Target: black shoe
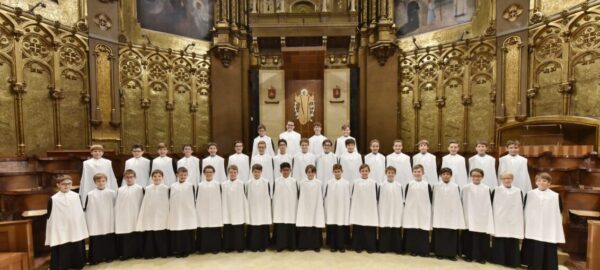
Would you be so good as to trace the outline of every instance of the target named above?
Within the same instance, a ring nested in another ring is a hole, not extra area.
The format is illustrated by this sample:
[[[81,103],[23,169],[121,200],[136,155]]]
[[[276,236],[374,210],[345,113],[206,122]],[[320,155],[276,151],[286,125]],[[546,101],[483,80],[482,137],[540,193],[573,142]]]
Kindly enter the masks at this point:
[[[346,250],[344,249],[340,249],[339,252],[344,253],[345,253]]]
[[[329,250],[332,252],[336,252],[339,250],[332,248]]]
[[[457,261],[457,258],[455,257],[449,257],[448,259],[452,261]]]
[[[486,264],[486,261],[484,260],[477,260],[478,263],[482,264]]]
[[[441,256],[436,256],[436,258],[440,260],[445,259]]]
[[[418,255],[417,254],[412,252],[410,253],[409,254],[409,255],[414,257]]]
[[[216,251],[212,251],[212,254],[218,254],[220,252]]]
[[[355,252],[360,253],[363,251],[361,250],[355,250]]]
[[[473,260],[470,258],[465,257],[464,260],[464,261],[468,262],[472,262]]]
[[[370,250],[368,250],[367,253],[370,254],[374,253],[376,251]]]
[[[259,252],[265,252],[267,250],[264,249],[260,249]]]
[[[320,252],[320,248],[315,248],[317,249],[314,249],[315,252]]]

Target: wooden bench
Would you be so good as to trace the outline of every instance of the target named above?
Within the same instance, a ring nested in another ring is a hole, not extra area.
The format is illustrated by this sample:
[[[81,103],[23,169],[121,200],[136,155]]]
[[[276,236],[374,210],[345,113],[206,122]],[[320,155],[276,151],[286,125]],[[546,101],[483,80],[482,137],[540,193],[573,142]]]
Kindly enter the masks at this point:
[[[10,268],[3,268],[4,266],[8,267],[9,266],[16,267],[14,269],[28,269],[32,268],[34,255],[32,230],[31,221],[29,220],[21,220],[17,221],[0,222],[0,254],[4,253],[0,260],[0,269],[12,269]],[[14,253],[18,253],[22,256],[14,255]]]
[[[28,270],[30,269],[27,258],[27,254],[22,252],[0,252],[0,269],[11,270]]]
[[[588,220],[588,226],[587,249],[587,269],[600,269],[600,220]]]
[[[563,248],[564,251],[572,254],[585,254],[587,248],[585,244],[588,235],[587,228],[585,224],[587,220],[595,218],[596,215],[600,215],[600,190],[590,189],[584,189],[565,187],[563,191],[560,192],[563,204],[563,220],[566,242]]]

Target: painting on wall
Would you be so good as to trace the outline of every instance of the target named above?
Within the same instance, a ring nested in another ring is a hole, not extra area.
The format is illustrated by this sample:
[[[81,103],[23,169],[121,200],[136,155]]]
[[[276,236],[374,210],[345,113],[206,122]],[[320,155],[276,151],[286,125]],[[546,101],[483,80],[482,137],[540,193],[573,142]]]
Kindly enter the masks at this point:
[[[137,0],[137,12],[138,20],[142,28],[204,40],[211,40],[211,30],[213,26],[213,0]]]
[[[396,33],[398,37],[410,36],[459,24],[466,23],[471,21],[476,7],[476,0],[395,0],[394,5],[394,14],[396,29]]]

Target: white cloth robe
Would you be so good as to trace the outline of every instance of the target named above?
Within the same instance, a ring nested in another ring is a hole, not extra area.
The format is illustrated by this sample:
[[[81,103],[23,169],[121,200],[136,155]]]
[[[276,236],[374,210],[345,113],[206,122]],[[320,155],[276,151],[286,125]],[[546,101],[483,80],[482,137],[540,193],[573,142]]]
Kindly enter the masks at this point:
[[[403,213],[402,226],[405,229],[418,229],[430,231],[432,227],[431,223],[432,219],[432,206],[430,198],[430,184],[424,179],[417,181],[413,179],[404,187],[405,197],[405,205]]]
[[[178,160],[177,164],[177,168],[185,167],[188,171],[188,176],[186,181],[192,181],[190,182],[196,186],[197,186],[201,180],[200,164],[200,160],[197,157],[191,156],[189,158],[184,156],[184,157]]]
[[[149,184],[150,172],[150,160],[144,157],[140,157],[138,158],[132,157],[125,162],[125,167],[124,171],[130,169],[136,172],[136,179],[135,183],[143,187]],[[125,186],[127,182],[123,180],[121,186]]]
[[[273,178],[276,179],[281,176],[280,167],[282,163],[286,162],[290,164],[290,170],[293,171],[293,158],[286,153],[287,154],[279,154],[273,157],[273,168],[274,166],[273,173]]]
[[[469,171],[475,168],[478,168],[484,171],[484,176],[482,180],[482,183],[487,185],[491,188],[498,186],[498,178],[496,172],[496,162],[495,158],[489,155],[479,156],[481,155],[473,155],[469,160]]]
[[[317,179],[310,180],[305,179],[300,182],[299,187],[300,192],[298,202],[296,225],[298,227],[308,227],[325,228],[325,222],[323,202],[322,185],[321,181]]]
[[[324,195],[325,215],[327,225],[349,226],[349,218],[351,198],[351,192],[352,186],[349,181],[343,178],[338,179],[332,178],[327,182]]]
[[[364,163],[369,165],[370,171],[369,178],[373,179],[379,184],[383,183],[387,178],[385,174],[385,164],[386,160],[385,156],[379,153],[376,154],[370,153],[364,157]]]
[[[390,153],[386,158],[386,166],[393,166],[396,170],[395,182],[405,185],[413,178],[412,174],[412,170],[411,161],[409,156],[403,153]]]
[[[346,144],[345,143],[347,139],[354,139],[356,143],[356,139],[354,137],[350,136],[341,136],[336,139],[335,148],[335,154],[339,157],[341,157],[344,153],[348,153],[347,152]],[[359,152],[356,150],[355,148],[355,152]]]
[[[90,236],[97,236],[115,233],[115,211],[114,207],[116,195],[116,192],[108,188],[101,190],[96,188],[88,193],[86,204],[84,205],[85,209],[86,222],[88,226],[88,232]]]
[[[117,192],[115,207],[115,234],[126,234],[134,232],[136,228],[137,220],[144,195],[143,191],[143,187],[136,183],[130,186],[127,185],[121,186]]]
[[[221,184],[216,181],[212,180],[210,181],[204,181],[199,184],[197,193],[196,204],[196,210],[197,224],[199,228],[208,228],[223,227],[221,193]]]
[[[98,159],[91,158],[83,162],[82,175],[80,181],[79,194],[81,198],[81,202],[85,204],[85,200],[88,193],[96,187],[93,178],[95,174],[99,173],[103,173],[107,175],[107,188],[111,189],[115,192],[118,188],[117,180],[112,167],[112,163],[110,160],[102,158]]]
[[[491,203],[491,196],[489,187],[484,184],[479,184],[469,183],[462,188],[462,195],[463,209],[465,217],[465,222],[467,229],[472,232],[486,233],[491,235],[494,234],[494,230],[493,213]]]
[[[525,201],[525,207],[524,211],[525,221],[525,238],[548,243],[565,243],[565,238],[562,223],[562,218],[560,210],[559,194],[549,189],[542,191],[538,189],[533,190],[528,192]]]
[[[383,183],[379,184],[378,212],[379,218],[379,227],[384,228],[398,228],[402,227],[402,220],[404,204],[403,193],[403,188],[401,184],[395,181],[391,182],[385,180]]]
[[[364,226],[372,226],[376,227],[379,226],[379,222],[377,200],[377,185],[375,181],[369,178],[365,179],[358,179],[353,185],[352,190],[350,210],[349,221],[350,224]]]
[[[248,203],[249,213],[249,219],[248,224],[256,226],[259,225],[270,225],[272,221],[270,186],[269,182],[263,178],[255,179],[253,176],[246,184],[247,199]]]
[[[503,172],[508,171],[512,173],[514,177],[513,185],[519,188],[525,192],[532,190],[531,179],[528,170],[527,159],[519,155],[513,156],[509,155],[505,155],[499,159],[498,176],[500,177]],[[501,182],[501,179],[498,180]]]
[[[221,188],[222,216],[224,225],[238,225],[247,224],[249,220],[249,209],[247,199],[245,193],[245,188],[244,183],[238,180],[231,181],[231,180],[221,183]]]
[[[338,163],[338,157],[330,151],[329,153],[320,155],[316,160],[316,169],[317,167],[316,178],[321,179],[323,184],[323,191],[329,179],[334,179],[333,170],[333,165]]]
[[[412,158],[413,162],[413,166],[420,164],[424,167],[424,171],[423,178],[431,185],[437,184],[438,180],[437,167],[436,156],[430,153],[420,154],[422,153],[417,153]]]
[[[251,158],[250,167],[250,168],[255,164],[260,164],[262,167],[262,172],[261,177],[265,178],[268,181],[272,189],[272,185],[274,180],[273,176],[274,176],[273,158],[270,156],[266,154],[261,155],[257,154]]]
[[[346,153],[342,155],[339,159],[339,163],[342,167],[343,170],[342,177],[348,180],[351,184],[357,181],[361,177],[359,169],[362,164],[362,158],[360,154],[359,155],[356,151],[352,153]]]
[[[309,152],[306,153],[300,153],[296,155],[293,159],[293,171],[292,176],[296,179],[305,179],[307,178],[305,170],[308,165],[316,165],[316,156]]]
[[[436,228],[456,230],[462,230],[466,229],[463,207],[461,199],[460,187],[454,182],[450,181],[447,183],[440,181],[435,185],[433,187],[433,196],[432,200],[433,216],[432,227]]]
[[[442,168],[446,167],[452,169],[452,174],[451,181],[455,182],[457,185],[462,186],[466,185],[468,182],[467,169],[464,157],[458,154],[454,155],[448,154],[442,158]]]
[[[68,243],[80,241],[89,237],[85,216],[79,194],[72,191],[64,192],[59,192],[50,197],[51,203],[51,208],[49,217],[46,224],[45,245],[52,247]]]
[[[287,152],[290,156],[294,156],[298,153],[300,152],[300,144],[301,136],[298,132],[292,131],[289,132],[286,130],[279,135],[279,139],[283,139],[286,140],[287,144]]]
[[[171,185],[170,191],[169,206],[168,229],[172,231],[192,230],[197,228],[197,220],[195,206],[195,188],[194,184],[187,180],[181,184],[179,181]]]
[[[228,161],[228,166],[235,165],[238,167],[238,179],[242,180],[243,182],[247,182],[250,178],[250,168],[249,166],[250,158],[246,155],[242,153],[238,154],[237,153],[229,156]]]
[[[209,156],[203,159],[202,162],[202,173],[207,165],[212,165],[215,169],[213,179],[221,183],[225,182],[227,180],[227,176],[225,171],[225,167],[224,160],[223,158],[217,155],[213,156]],[[206,176],[202,175],[202,181],[204,181]]]
[[[296,218],[298,199],[298,190],[297,181],[291,177],[286,178],[282,177],[275,179],[272,204],[273,214],[273,223],[280,224],[296,224]]]
[[[503,185],[494,188],[492,205],[494,225],[494,236],[497,237],[510,238],[523,239],[524,235],[524,228],[523,195],[520,189],[514,186],[507,188]]]
[[[163,179],[162,183],[168,187],[177,181],[174,169],[173,168],[173,162],[172,158],[168,157],[161,157],[159,156],[152,160],[151,168],[151,172],[157,169],[163,171]],[[150,176],[148,181],[149,185],[152,185],[152,177]]]
[[[322,145],[324,140],[328,138],[321,134],[319,135],[314,135],[309,138],[309,152],[310,152],[317,157],[321,155],[324,151]]]
[[[273,143],[271,138],[270,137],[265,135],[265,136],[262,137],[260,136],[255,137],[253,143],[251,156],[258,154],[258,144],[260,141],[264,141],[266,144],[266,153],[272,156],[275,154]]]
[[[169,213],[169,188],[164,184],[154,185],[156,184],[151,184],[146,187],[136,226],[136,231],[159,231],[167,229]]]

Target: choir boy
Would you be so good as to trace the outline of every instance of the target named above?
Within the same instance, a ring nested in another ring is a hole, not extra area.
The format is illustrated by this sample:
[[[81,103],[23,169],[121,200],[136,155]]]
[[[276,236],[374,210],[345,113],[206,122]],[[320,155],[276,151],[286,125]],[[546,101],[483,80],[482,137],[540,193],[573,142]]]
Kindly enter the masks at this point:
[[[165,176],[160,180],[168,187],[172,184],[176,182],[176,177],[175,173],[177,165],[176,161],[170,157],[167,156],[168,152],[167,146],[163,143],[159,143],[157,147],[157,152],[159,156],[153,159],[150,164],[151,168],[151,173],[159,169]]]
[[[256,164],[251,167],[252,173],[252,179],[246,183],[246,188],[249,212],[249,220],[247,230],[247,248],[251,251],[257,251],[264,252],[268,246],[269,242],[269,229],[272,222],[271,209],[271,197],[269,181],[261,177],[262,171],[262,167],[260,164]]]
[[[319,157],[323,152],[323,148],[322,145],[324,140],[327,139],[323,134],[322,136],[322,124],[318,122],[315,122],[313,126],[314,126],[313,131],[314,129],[314,135],[309,138],[310,151],[315,157]]]
[[[422,164],[417,164],[412,168],[413,179],[404,187],[405,199],[405,205],[403,213],[402,225],[404,232],[403,238],[405,251],[414,256],[418,256],[428,257],[430,252],[429,233],[431,230],[431,212],[432,189],[428,182],[424,179],[424,168]]]
[[[121,260],[133,258],[140,258],[142,254],[142,234],[136,231],[136,225],[144,193],[144,188],[137,183],[136,171],[132,169],[127,169],[124,173],[124,184],[118,189],[115,207],[115,231],[117,238],[117,250]]]
[[[220,182],[214,181],[214,167],[208,165],[203,169],[203,173],[205,176],[205,181],[199,183],[196,200],[196,214],[198,227],[196,237],[196,248],[202,255],[209,252],[215,254],[221,251],[222,233],[223,224],[222,215],[221,188]]]
[[[488,145],[486,141],[479,141],[476,146],[476,150],[477,154],[469,158],[469,169],[479,168],[484,171],[485,176],[482,182],[487,185],[491,188],[498,186],[498,180],[496,172],[496,159],[490,155],[486,154]]]
[[[519,151],[520,143],[517,141],[509,140],[506,144],[508,154],[504,156],[499,159],[499,165],[498,170],[499,172],[510,171],[514,176],[514,180],[513,185],[519,188],[526,193],[532,189],[530,175],[529,175],[527,163],[528,163],[527,158],[523,157],[519,155]]]
[[[221,184],[222,195],[221,198],[222,205],[223,231],[223,242],[222,247],[225,252],[237,251],[238,252],[243,252],[245,245],[245,226],[248,222],[249,216],[249,211],[247,199],[245,193],[245,188],[244,183],[237,179],[238,169],[236,165],[230,165],[228,168],[228,177],[229,179]],[[261,144],[259,141],[259,148]]]
[[[229,156],[228,161],[228,165],[236,165],[239,170],[238,178],[245,182],[250,179],[249,169],[250,169],[249,165],[250,159],[247,155],[243,153],[244,145],[242,141],[236,140],[234,143],[234,149],[235,153]]]
[[[322,242],[322,231],[325,226],[322,187],[321,181],[315,178],[316,174],[316,167],[313,165],[308,165],[305,169],[307,177],[299,182],[299,196],[296,223],[296,225],[298,232],[298,243],[297,247],[300,251],[309,250],[313,250],[319,253]]]
[[[415,154],[412,158],[413,166],[419,164],[423,166],[424,173],[423,178],[431,185],[437,184],[438,180],[437,167],[436,156],[428,152],[429,146],[429,142],[426,140],[420,140],[417,145],[420,153]]]
[[[208,154],[210,155],[202,160],[202,168],[209,165],[213,166],[215,169],[215,173],[213,178],[217,181],[221,183],[225,182],[227,180],[227,176],[225,172],[224,158],[216,154],[218,150],[216,142],[209,142],[208,145]],[[205,178],[202,178],[202,182],[203,180]]]
[[[335,154],[339,157],[340,157],[345,153],[347,152],[346,142],[349,138],[350,139],[354,140],[356,145],[356,140],[351,136],[350,135],[350,127],[348,124],[344,124],[341,128],[342,132],[342,136],[338,137],[336,141],[335,150]]]
[[[299,146],[300,146],[301,135],[298,132],[294,131],[295,125],[293,120],[288,120],[286,124],[286,130],[279,135],[279,139],[283,139],[286,140],[288,148],[288,154],[293,157],[298,153],[300,152]]]
[[[483,170],[475,168],[471,170],[470,174],[471,178],[471,182],[463,187],[462,192],[462,200],[466,226],[467,230],[462,233],[462,249],[465,260],[470,261],[474,260],[483,264],[488,260],[490,247],[490,235],[494,234],[494,230],[493,213],[491,203],[491,192],[489,187],[481,182],[484,176]]]
[[[84,207],[89,235],[89,254],[88,259],[90,264],[94,265],[103,262],[111,262],[117,258],[116,248],[115,233],[114,205],[116,192],[107,187],[107,175],[98,172],[93,178],[96,185],[96,188],[89,192]]]
[[[338,163],[338,158],[332,151],[332,141],[328,139],[325,139],[322,144],[323,149],[323,153],[318,157],[316,161],[317,173],[317,179],[320,179],[323,183],[323,190],[329,180],[334,178],[332,169],[333,165]]]
[[[308,165],[316,165],[316,156],[309,152],[309,139],[303,138],[300,142],[301,153],[298,153],[293,159],[293,171],[292,175],[295,179],[302,180],[307,178],[305,170]]]
[[[293,158],[287,154],[287,143],[284,139],[280,139],[278,142],[278,153],[277,155],[273,157],[273,167],[274,169],[273,176],[275,180],[281,176],[280,169],[281,164],[286,163],[292,164]]]
[[[342,177],[343,170],[341,165],[335,163],[332,168],[334,177],[329,180],[326,185],[324,195],[325,216],[326,228],[327,244],[332,252],[340,251],[341,252],[345,252],[346,244],[350,241],[349,226],[349,219],[351,192],[352,187],[349,181],[343,178]]]
[[[371,153],[367,154],[364,158],[365,164],[369,165],[370,169],[371,169],[370,178],[374,180],[379,184],[386,182],[386,172],[385,156],[379,153],[380,143],[377,139],[373,139],[370,143],[370,147]]]
[[[344,169],[343,173],[343,177],[352,183],[359,180],[361,177],[359,169],[362,164],[362,158],[360,154],[356,151],[355,146],[356,148],[356,143],[354,139],[349,139],[345,142],[346,144],[347,151],[339,157],[339,162]]]
[[[402,152],[403,147],[403,143],[401,139],[396,139],[393,143],[393,153],[389,154],[386,158],[386,165],[391,166],[395,168],[397,172],[395,177],[395,181],[403,185],[403,186],[407,184],[412,178],[412,169],[410,157]]]
[[[152,183],[145,188],[144,195],[136,226],[136,231],[143,232],[144,244],[142,254],[144,258],[149,259],[159,257],[166,258],[169,254],[169,234],[167,229],[169,212],[169,188],[163,182],[164,173],[160,170],[155,170],[151,172]]]
[[[273,143],[271,138],[267,135],[267,130],[265,125],[260,124],[258,127],[258,136],[254,139],[253,143],[251,156],[255,156],[258,152],[257,145],[258,147],[258,142],[263,141],[266,143],[267,149],[267,153],[272,156],[275,154],[273,147]]]
[[[441,167],[445,167],[451,169],[453,173],[452,179],[458,186],[462,186],[466,185],[468,180],[467,173],[467,169],[465,159],[462,155],[458,154],[459,146],[458,142],[454,141],[450,141],[448,147],[449,154],[445,155],[442,159],[442,163]]]
[[[286,249],[293,251],[296,246],[296,215],[298,199],[298,190],[297,181],[291,177],[291,165],[287,162],[282,162],[279,167],[281,176],[275,179],[272,205],[273,211],[273,222],[274,226],[272,243],[273,242],[276,250],[280,252]]]
[[[200,160],[196,157],[192,155],[193,152],[192,145],[186,144],[182,146],[182,151],[185,156],[178,160],[177,165],[178,169],[183,167],[187,169],[188,173],[187,181],[191,181],[194,186],[198,185],[201,179],[200,166]]]
[[[501,185],[495,188],[492,193],[492,204],[494,224],[494,235],[492,238],[492,245],[490,262],[514,268],[520,267],[519,241],[523,239],[524,235],[523,204],[523,195],[520,189],[512,185],[513,179],[512,173],[504,171],[501,175]]]
[[[433,219],[432,246],[433,252],[437,258],[444,259],[457,260],[456,258],[459,253],[459,233],[466,228],[462,203],[461,200],[460,187],[451,179],[453,171],[449,168],[443,167],[440,171],[440,176],[441,180],[433,186]]]
[[[404,204],[402,185],[398,182],[395,181],[396,171],[394,167],[389,166],[385,169],[386,179],[383,183],[379,184],[378,206],[379,220],[379,239],[378,243],[379,251],[384,253],[389,252],[402,253],[402,219]]]
[[[376,251],[377,234],[376,230],[379,224],[377,204],[377,183],[369,177],[370,169],[368,165],[362,164],[359,169],[360,174],[360,178],[355,181],[352,188],[352,192],[350,212],[349,223],[352,224],[352,246],[355,251],[359,253],[365,250],[370,254]]]
[[[188,170],[184,167],[180,167],[177,172],[178,181],[170,186],[169,206],[170,206],[168,221],[168,228],[170,235],[170,245],[172,254],[176,257],[186,257],[195,251],[194,244],[194,233],[197,227],[197,220],[195,206],[195,188],[194,184],[188,177]]]
[[[125,171],[130,169],[134,171],[136,175],[135,179],[135,183],[141,186],[142,188],[148,185],[150,176],[150,162],[147,158],[143,157],[144,149],[143,145],[139,144],[134,144],[131,149],[131,152],[133,157],[129,159],[125,162]],[[127,185],[125,179],[123,179],[121,186]]]
[[[266,179],[270,183],[271,189],[274,180],[273,176],[274,176],[273,160],[272,156],[266,154],[266,144],[263,142],[259,142],[257,148],[258,146],[258,154],[251,158],[250,166],[255,166],[253,165],[258,164],[262,166],[262,177]]]
[[[92,158],[85,161],[83,163],[82,175],[80,181],[79,194],[81,197],[81,202],[84,203],[86,198],[87,194],[96,187],[93,178],[98,173],[102,173],[108,176],[108,180],[108,188],[114,191],[116,191],[118,188],[116,177],[113,170],[111,161],[102,157],[104,153],[103,145],[92,145],[90,148]]]

